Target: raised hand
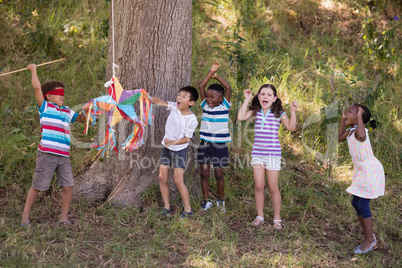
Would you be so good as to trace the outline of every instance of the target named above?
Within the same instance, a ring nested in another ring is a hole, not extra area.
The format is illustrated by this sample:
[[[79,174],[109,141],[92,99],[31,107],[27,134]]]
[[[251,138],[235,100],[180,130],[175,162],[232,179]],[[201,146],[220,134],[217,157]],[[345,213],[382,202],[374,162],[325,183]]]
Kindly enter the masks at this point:
[[[364,113],[364,109],[360,107],[358,107],[358,114],[357,115],[361,117]]]
[[[344,111],[343,111],[341,119],[342,118],[343,119],[347,119],[347,115],[346,117],[348,111],[346,110]]]
[[[297,102],[297,100],[294,100],[291,104],[291,111],[296,111],[297,107],[298,107]]]
[[[36,64],[29,64],[27,67],[28,70],[32,72],[34,70],[36,70],[37,66]]]
[[[213,74],[214,73],[217,72],[220,67],[220,64],[219,63],[215,61],[214,63],[213,61],[213,64],[210,70]]]
[[[252,97],[252,91],[250,89],[246,89],[244,92],[244,95],[246,100],[250,100]]]

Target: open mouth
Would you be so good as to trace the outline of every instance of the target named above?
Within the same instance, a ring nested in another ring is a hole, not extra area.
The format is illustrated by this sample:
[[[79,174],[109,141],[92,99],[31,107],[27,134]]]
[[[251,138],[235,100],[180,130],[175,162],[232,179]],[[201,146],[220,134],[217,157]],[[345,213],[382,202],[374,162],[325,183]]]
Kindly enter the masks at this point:
[[[264,106],[268,105],[268,101],[262,101],[263,106]]]
[[[177,102],[177,106],[179,107],[181,103],[182,102]]]

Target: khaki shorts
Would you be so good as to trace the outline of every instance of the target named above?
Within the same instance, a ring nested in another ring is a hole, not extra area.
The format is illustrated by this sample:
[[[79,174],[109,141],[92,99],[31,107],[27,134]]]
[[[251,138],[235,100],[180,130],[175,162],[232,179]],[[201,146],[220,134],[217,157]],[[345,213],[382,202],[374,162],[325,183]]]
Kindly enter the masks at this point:
[[[69,157],[54,155],[55,154],[44,153],[38,150],[37,154],[35,172],[33,178],[32,184],[32,188],[41,191],[45,191],[49,189],[53,176],[54,172],[56,172],[56,178],[58,182],[59,187],[68,186],[74,186],[74,182],[73,177],[72,168]]]

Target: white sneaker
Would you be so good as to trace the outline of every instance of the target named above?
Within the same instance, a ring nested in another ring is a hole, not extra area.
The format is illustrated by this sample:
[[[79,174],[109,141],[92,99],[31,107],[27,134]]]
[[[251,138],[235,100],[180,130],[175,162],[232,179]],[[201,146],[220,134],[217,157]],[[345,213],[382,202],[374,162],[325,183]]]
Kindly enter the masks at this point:
[[[212,201],[208,200],[204,200],[202,201],[201,210],[204,211],[205,211],[211,208],[213,204]]]
[[[225,203],[225,201],[223,200],[217,200],[216,203],[217,206],[221,208],[221,212],[224,213],[226,212]]]

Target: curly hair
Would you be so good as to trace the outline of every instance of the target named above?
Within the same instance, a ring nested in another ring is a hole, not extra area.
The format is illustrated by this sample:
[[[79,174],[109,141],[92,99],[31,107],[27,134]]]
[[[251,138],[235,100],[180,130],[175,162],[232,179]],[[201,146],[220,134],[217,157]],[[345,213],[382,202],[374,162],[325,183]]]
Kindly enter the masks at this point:
[[[260,87],[260,88],[257,95],[254,96],[248,109],[252,111],[253,111],[253,115],[255,116],[257,112],[261,110],[261,105],[258,99],[258,96],[263,88],[268,88],[272,89],[274,95],[277,96],[277,91],[275,87],[271,84],[265,84]],[[279,118],[284,109],[283,110],[282,103],[282,102],[278,97],[274,103],[272,103],[271,110],[275,117]]]
[[[43,96],[44,95],[48,92],[57,88],[63,88],[65,87],[64,83],[54,80],[53,80],[45,82],[41,87],[42,91]]]
[[[370,127],[373,129],[377,127],[377,121],[375,120],[371,117],[371,113],[369,109],[365,106],[360,104],[359,104],[356,103],[351,106],[360,107],[364,110],[364,112],[362,116],[363,124],[365,124],[370,123]]]

